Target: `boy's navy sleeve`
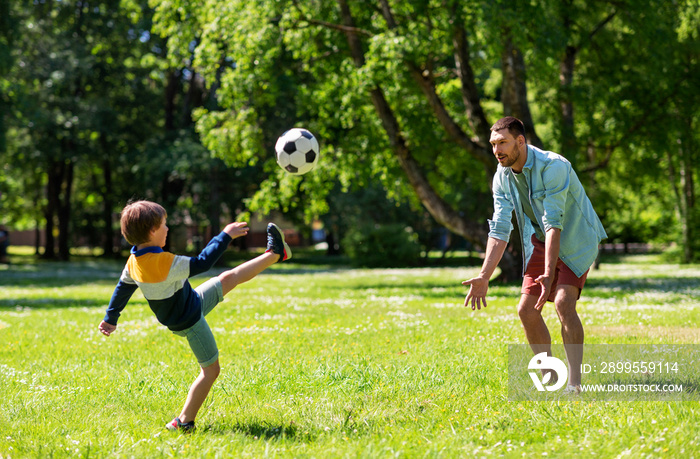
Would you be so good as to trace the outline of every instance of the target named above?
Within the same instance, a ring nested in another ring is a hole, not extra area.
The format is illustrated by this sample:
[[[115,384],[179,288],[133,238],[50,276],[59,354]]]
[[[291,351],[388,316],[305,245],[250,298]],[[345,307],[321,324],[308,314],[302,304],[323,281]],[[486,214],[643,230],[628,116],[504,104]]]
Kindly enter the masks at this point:
[[[122,310],[123,310],[131,297],[138,287],[136,284],[128,283],[120,280],[114,291],[107,309],[106,314],[103,320],[108,323],[116,326],[117,322]]]
[[[222,231],[221,233],[212,239],[197,257],[190,257],[190,277],[207,271],[212,268],[228,247],[232,239],[228,234]]]

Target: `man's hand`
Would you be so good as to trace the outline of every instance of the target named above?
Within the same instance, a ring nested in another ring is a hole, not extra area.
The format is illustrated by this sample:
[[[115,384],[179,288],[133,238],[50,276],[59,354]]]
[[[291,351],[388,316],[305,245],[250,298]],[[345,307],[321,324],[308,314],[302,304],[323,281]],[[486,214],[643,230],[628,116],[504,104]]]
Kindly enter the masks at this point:
[[[110,324],[104,321],[103,321],[99,324],[98,328],[100,332],[106,336],[110,336],[117,328],[117,326],[115,325]]]
[[[486,296],[489,280],[483,277],[476,277],[471,279],[463,281],[461,285],[469,285],[470,287],[469,291],[465,299],[464,306],[467,307],[471,301],[472,310],[476,309],[480,310],[482,303],[484,308],[487,307]]]
[[[224,232],[228,234],[233,240],[239,237],[244,236],[248,234],[249,228],[247,222],[235,222],[229,224],[224,228]]]
[[[541,311],[551,292],[554,277],[551,273],[555,273],[557,265],[560,249],[561,230],[557,228],[551,228],[546,232],[545,241],[545,264],[544,273],[534,280],[541,285],[542,289],[541,294],[535,306],[536,310]]]
[[[553,278],[548,275],[541,275],[534,280],[540,284],[542,289],[541,294],[534,308],[540,312],[550,295]]]

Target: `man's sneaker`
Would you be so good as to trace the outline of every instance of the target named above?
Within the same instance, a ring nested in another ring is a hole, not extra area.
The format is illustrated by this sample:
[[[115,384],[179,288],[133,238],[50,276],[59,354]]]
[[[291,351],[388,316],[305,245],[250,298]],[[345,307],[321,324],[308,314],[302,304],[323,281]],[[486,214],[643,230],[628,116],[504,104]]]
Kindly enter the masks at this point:
[[[278,262],[284,261],[290,259],[292,256],[292,252],[285,240],[282,231],[273,223],[269,223],[267,227],[267,246],[266,253],[271,252],[280,255]]]
[[[564,389],[563,393],[567,395],[577,395],[581,393],[581,387],[578,385],[566,385],[568,386]]]
[[[173,431],[192,432],[195,428],[195,421],[190,421],[186,423],[182,423],[179,418],[180,417],[175,417],[173,420],[165,425],[166,429]]]

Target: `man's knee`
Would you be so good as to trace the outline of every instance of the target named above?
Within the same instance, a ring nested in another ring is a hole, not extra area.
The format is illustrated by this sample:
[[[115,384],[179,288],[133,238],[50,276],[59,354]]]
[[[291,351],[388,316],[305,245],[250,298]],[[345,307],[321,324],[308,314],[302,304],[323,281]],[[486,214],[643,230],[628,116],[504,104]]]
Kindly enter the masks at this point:
[[[518,305],[517,310],[520,320],[525,324],[534,321],[539,320],[541,316],[541,312],[535,309],[534,307],[537,301],[537,297],[527,295],[523,295]]]
[[[577,287],[569,285],[562,285],[558,290],[555,299],[555,309],[560,319],[563,324],[573,320],[574,321],[578,321],[578,316],[576,311],[576,307],[579,293],[579,289]]]

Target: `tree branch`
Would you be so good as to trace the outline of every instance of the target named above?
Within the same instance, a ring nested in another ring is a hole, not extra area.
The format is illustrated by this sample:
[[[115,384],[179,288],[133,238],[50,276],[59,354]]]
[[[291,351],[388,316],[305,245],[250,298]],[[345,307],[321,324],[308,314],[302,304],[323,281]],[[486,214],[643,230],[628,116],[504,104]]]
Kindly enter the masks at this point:
[[[429,71],[422,72],[415,63],[407,63],[411,75],[418,85],[424,94],[436,117],[447,133],[458,145],[466,150],[475,158],[483,163],[492,175],[495,171],[495,167],[492,156],[488,151],[485,145],[480,144],[472,140],[453,119],[446,109],[436,90],[434,82]]]
[[[460,80],[462,97],[466,110],[467,118],[477,140],[482,147],[483,152],[478,155],[483,156],[483,154],[488,155],[490,160],[490,153],[485,147],[489,145],[490,133],[490,126],[487,121],[480,103],[479,92],[475,82],[475,78],[473,70],[471,66],[469,44],[466,31],[460,9],[460,2],[452,2],[452,13],[454,26],[452,40],[454,51],[455,65]],[[491,170],[494,171],[495,169],[491,160]]]
[[[613,143],[600,148],[601,150],[605,151],[605,155],[603,159],[597,163],[581,169],[581,173],[590,173],[607,167],[615,151],[619,148],[623,141],[643,126],[648,125],[653,123],[654,119],[648,118],[648,115],[655,110],[658,106],[662,106],[673,96],[673,92],[668,92],[663,98],[659,100],[657,104],[650,104],[645,111],[633,125]],[[659,118],[663,112],[659,111],[656,118]],[[684,80],[682,80],[672,87],[676,87]]]
[[[297,10],[302,20],[310,24],[324,27],[340,31],[344,33],[349,34],[364,35],[370,37],[375,36],[370,31],[353,26],[349,26],[341,24],[337,24],[315,19],[308,18],[304,13],[298,4],[298,0],[293,0],[292,2],[294,6]]]
[[[401,132],[399,123],[384,94],[383,90],[377,84],[370,92],[370,96],[378,116],[388,137],[389,143],[400,165],[413,189],[424,206],[438,222],[457,234],[461,235],[478,246],[483,247],[487,237],[487,232],[484,226],[465,219],[438,194],[428,180],[419,164],[414,157]],[[361,67],[365,61],[365,56],[358,38],[356,34],[348,32],[346,33],[355,66]],[[345,0],[337,0],[340,8],[343,25],[354,28],[354,20]],[[387,9],[384,14],[391,12]]]
[[[593,41],[594,36],[601,30],[616,16],[617,12],[618,11],[613,11],[590,32],[588,36],[588,40],[589,42]],[[581,45],[580,45],[576,48],[580,49]]]
[[[523,122],[529,143],[538,147],[542,147],[542,143],[535,131],[527,97],[527,91],[524,59],[519,49],[513,45],[511,38],[510,31],[506,31],[505,43],[502,58],[503,79],[502,88],[502,96],[505,114],[514,116],[518,118]]]

